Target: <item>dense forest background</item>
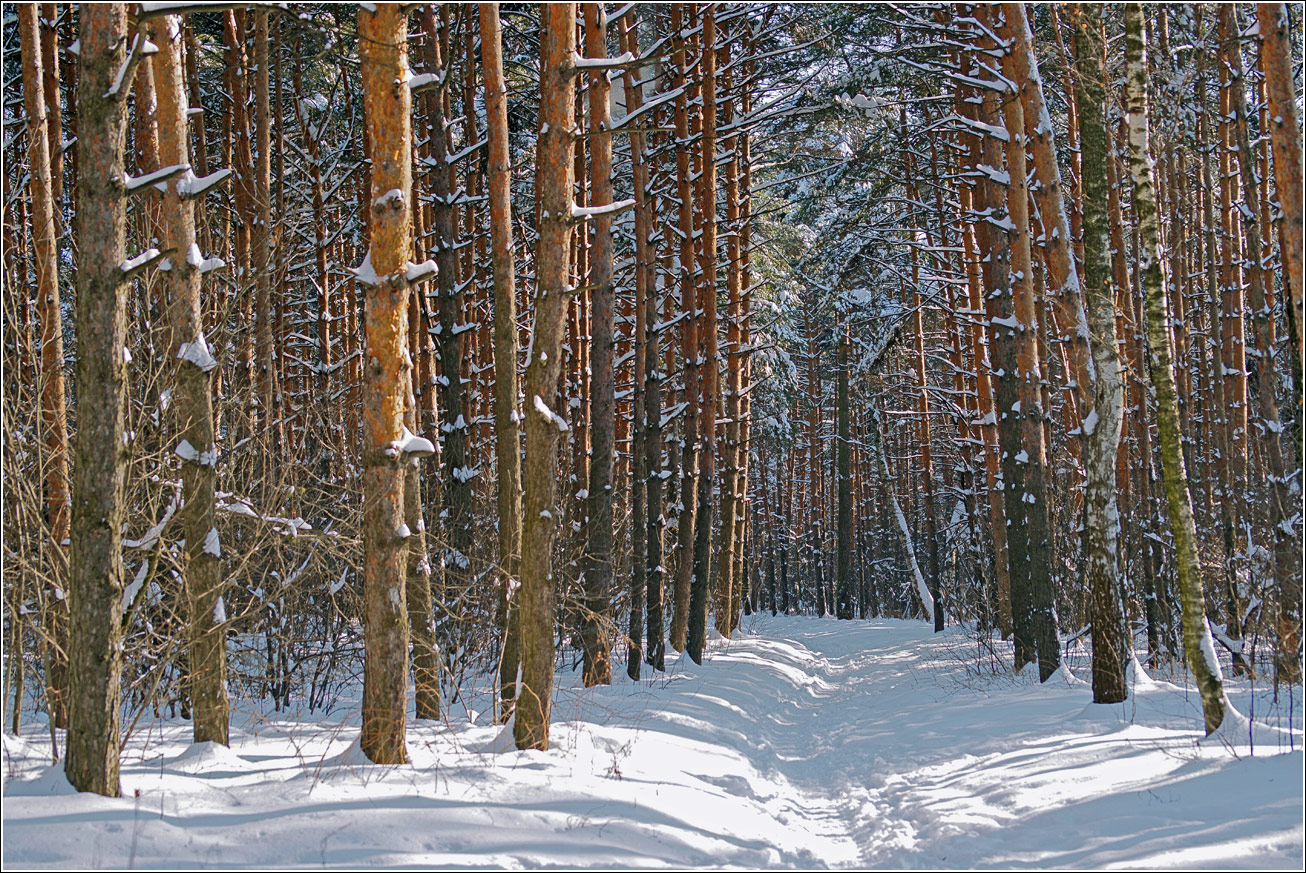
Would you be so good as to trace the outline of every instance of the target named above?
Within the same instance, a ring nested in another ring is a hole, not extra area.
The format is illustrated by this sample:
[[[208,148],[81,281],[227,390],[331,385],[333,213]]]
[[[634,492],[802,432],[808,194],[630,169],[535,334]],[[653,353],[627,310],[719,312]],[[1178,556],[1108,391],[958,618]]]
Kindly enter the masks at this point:
[[[364,748],[374,760],[400,755],[411,668],[418,718],[436,718],[474,677],[500,674],[504,719],[516,700],[518,745],[545,745],[553,670],[584,669],[587,683],[660,670],[667,645],[698,658],[712,629],[727,636],[754,610],[967,623],[983,649],[1049,676],[1071,652],[1091,653],[1095,695],[1119,699],[1134,651],[1151,665],[1186,664],[1201,687],[1208,731],[1221,723],[1219,649],[1236,670],[1301,682],[1302,18],[1300,4],[990,5],[347,5],[106,4],[101,8],[10,3],[4,10],[3,576],[7,729],[38,708],[76,744],[100,736],[80,786],[115,791],[117,734],[151,711],[193,716],[197,738],[225,742],[227,712],[241,700],[270,700],[275,708],[332,708],[343,687],[364,682]]]

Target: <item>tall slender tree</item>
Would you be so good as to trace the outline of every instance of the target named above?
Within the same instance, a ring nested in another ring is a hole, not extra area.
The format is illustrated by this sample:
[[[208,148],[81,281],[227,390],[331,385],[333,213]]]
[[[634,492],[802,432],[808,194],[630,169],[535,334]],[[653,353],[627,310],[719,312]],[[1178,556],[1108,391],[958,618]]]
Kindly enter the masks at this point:
[[[126,383],[126,277],[122,269],[126,218],[123,186],[127,115],[126,95],[114,89],[115,77],[127,61],[127,18],[124,4],[93,4],[79,10],[80,80],[84,89],[77,106],[79,172],[75,195],[80,268],[77,272],[76,318],[79,330],[78,381],[80,403],[71,525],[70,602],[73,632],[69,646],[69,711],[65,773],[74,788],[113,797],[121,795],[119,773],[122,653],[121,612],[124,572],[121,544],[124,513]]]
[[[176,452],[182,467],[182,500],[179,517],[187,546],[183,566],[190,618],[188,693],[193,703],[193,734],[195,742],[229,743],[229,709],[226,662],[226,625],[220,539],[216,526],[215,495],[218,451],[212,399],[216,360],[204,334],[201,294],[203,272],[223,265],[221,260],[204,258],[197,243],[194,196],[202,196],[207,186],[226,177],[226,172],[201,180],[189,173],[167,184],[161,208],[163,243],[172,254],[162,284],[168,304],[169,353],[173,360],[172,408],[175,415]],[[164,166],[189,165],[188,105],[182,61],[180,16],[165,16],[158,36],[159,53],[154,56],[160,159]]]
[[[1166,261],[1159,253],[1153,163],[1149,148],[1147,74],[1147,45],[1141,4],[1131,2],[1125,6],[1129,170],[1134,186],[1134,206],[1138,219],[1141,242],[1139,270],[1145,292],[1151,376],[1155,396],[1165,490],[1175,542],[1186,660],[1199,686],[1207,735],[1219,728],[1228,708],[1212,637],[1205,616],[1201,574],[1196,552],[1196,535],[1186,471],[1180,445],[1178,409],[1173,377],[1172,340],[1168,325]]]
[[[525,384],[526,402],[521,581],[519,609],[521,660],[515,707],[514,736],[518,748],[548,749],[554,668],[553,625],[556,588],[553,570],[552,549],[557,526],[557,457],[559,437],[569,427],[556,410],[565,316],[574,289],[569,284],[571,250],[574,116],[572,110],[574,96],[575,4],[557,3],[542,8],[538,185],[540,235],[536,255],[535,319],[528,356]]]
[[[512,596],[520,571],[521,526],[522,522],[520,420],[518,409],[518,339],[511,203],[511,168],[508,137],[507,89],[503,72],[501,24],[498,4],[479,4],[482,59],[484,73],[489,157],[487,182],[490,201],[490,224],[494,285],[495,447],[498,475],[499,555],[500,589],[499,618],[502,648],[499,666],[500,715],[504,720],[510,714],[515,694],[519,659],[516,608]]]
[[[44,597],[46,681],[46,698],[52,720],[57,727],[67,726],[65,702],[68,680],[68,601],[61,555],[70,534],[70,512],[67,421],[66,417],[62,315],[58,277],[58,250],[44,88],[37,4],[19,5],[19,32],[23,61],[23,94],[30,169],[31,209],[38,317],[41,325],[39,379],[40,410],[39,423],[43,452],[44,482],[49,531],[50,560]]]
[[[1116,703],[1126,697],[1125,670],[1129,652],[1120,595],[1119,562],[1119,519],[1115,491],[1115,470],[1121,426],[1123,401],[1116,337],[1117,317],[1109,256],[1109,230],[1107,210],[1107,139],[1103,116],[1105,105],[1105,78],[1101,64],[1101,5],[1087,3],[1075,11],[1075,96],[1079,114],[1084,240],[1084,294],[1091,320],[1092,379],[1079,393],[1092,403],[1080,419],[1086,482],[1084,543],[1086,583],[1089,591],[1093,649],[1092,676],[1095,703]]]
[[[363,393],[363,510],[365,654],[361,749],[372,762],[387,764],[406,763],[406,693],[409,665],[409,629],[406,602],[406,557],[409,533],[404,514],[405,451],[404,416],[411,365],[407,351],[412,145],[406,14],[397,3],[361,7],[358,14],[364,113],[370,136],[372,165],[368,223],[371,247],[355,275],[366,288],[366,348]]]
[[[615,412],[613,247],[611,207],[613,202],[610,90],[607,70],[601,65],[588,69],[588,102],[590,130],[590,203],[595,213],[591,221],[590,262],[591,310],[590,449],[585,550],[582,568],[585,603],[582,610],[583,680],[586,686],[611,683],[610,606],[613,571],[613,478],[615,455]],[[606,58],[606,20],[601,3],[585,3],[584,12],[586,61]]]

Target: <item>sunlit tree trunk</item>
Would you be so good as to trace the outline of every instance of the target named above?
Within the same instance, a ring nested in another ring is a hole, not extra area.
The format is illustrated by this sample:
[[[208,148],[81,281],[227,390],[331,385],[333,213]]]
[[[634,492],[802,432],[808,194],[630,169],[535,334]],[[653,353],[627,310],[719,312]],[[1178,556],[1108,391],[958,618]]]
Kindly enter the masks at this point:
[[[363,6],[358,13],[365,122],[370,132],[372,168],[369,209],[370,249],[357,274],[366,289],[366,345],[363,396],[364,677],[361,749],[376,764],[406,763],[405,725],[409,654],[409,629],[405,594],[408,526],[405,521],[405,455],[400,451],[411,366],[407,352],[408,271],[411,231],[408,199],[411,191],[411,94],[405,84],[410,76],[407,55],[407,16],[397,4],[378,4],[370,10]]]
[[[1046,479],[1047,456],[1044,435],[1044,409],[1041,393],[1042,372],[1037,347],[1037,323],[1033,283],[1024,114],[1018,100],[1007,100],[1002,106],[1007,135],[1006,145],[1011,256],[1010,268],[1013,311],[1010,340],[1016,345],[1019,408],[1002,409],[1001,413],[1019,419],[1022,437],[1021,450],[1015,460],[1022,473],[1022,483],[1004,482],[1025,505],[1029,539],[1026,571],[1029,599],[1025,605],[1028,642],[1036,652],[1041,680],[1045,681],[1061,664],[1054,596],[1054,582],[1051,570],[1053,545]],[[1019,635],[1023,616],[1016,615],[1015,624]]]
[[[1262,253],[1265,228],[1262,223],[1257,163],[1248,131],[1247,104],[1241,48],[1236,43],[1228,47],[1232,70],[1231,96],[1244,202],[1241,214],[1247,253],[1247,301],[1252,314],[1254,345],[1254,369],[1249,373],[1257,406],[1257,438],[1266,473],[1270,535],[1273,546],[1275,591],[1279,608],[1279,650],[1275,663],[1276,681],[1300,682],[1301,569],[1300,539],[1295,530],[1294,515],[1300,524],[1301,499],[1290,494],[1290,473],[1280,435],[1283,431],[1276,393],[1277,376],[1274,355],[1273,313],[1267,299],[1267,280]],[[1229,32],[1238,32],[1232,4],[1220,7],[1220,16],[1230,18]]]
[[[489,155],[488,186],[494,289],[495,452],[498,473],[497,492],[500,585],[499,622],[503,642],[499,668],[500,717],[505,720],[512,711],[519,659],[516,605],[512,596],[520,571],[521,528],[522,524],[520,418],[518,410],[518,345],[510,183],[511,173],[508,138],[507,93],[503,70],[501,27],[498,4],[480,4],[481,46],[485,85]]]
[[[121,792],[119,774],[122,651],[121,612],[124,572],[121,544],[124,516],[125,442],[127,363],[125,357],[127,286],[120,265],[123,260],[126,214],[122,185],[127,121],[126,98],[107,95],[126,56],[127,26],[124,4],[88,4],[79,11],[80,77],[85,90],[77,106],[79,172],[75,194],[78,228],[77,310],[79,415],[71,528],[71,615],[75,632],[70,639],[68,732],[65,772],[70,783],[79,790],[117,797]]]
[[[610,627],[613,566],[613,482],[615,442],[614,306],[612,216],[609,211],[591,218],[592,239],[590,279],[592,298],[590,409],[591,426],[585,550],[582,567],[585,602],[582,616],[583,680],[586,686],[611,683]],[[613,204],[611,123],[607,71],[601,68],[588,72],[588,100],[590,133],[591,206],[598,210]],[[600,3],[585,3],[584,8],[586,58],[606,58],[606,19]]]
[[[1167,324],[1165,261],[1159,255],[1152,159],[1149,152],[1146,41],[1140,4],[1130,2],[1126,7],[1127,102],[1129,115],[1129,170],[1134,186],[1134,203],[1142,241],[1140,271],[1146,296],[1151,378],[1155,394],[1166,495],[1175,542],[1186,660],[1196,679],[1202,702],[1207,735],[1217,730],[1224,719],[1227,704],[1222,685],[1222,678],[1210,630],[1205,618],[1201,576],[1196,553],[1196,534],[1185,468],[1179,438],[1180,431],[1171,357],[1172,344]]]
[[[1288,309],[1291,334],[1297,360],[1293,366],[1295,391],[1297,431],[1301,433],[1302,403],[1303,332],[1306,328],[1303,319],[1303,197],[1302,149],[1289,29],[1290,23],[1288,6],[1283,3],[1258,3],[1257,13],[1262,44],[1262,61],[1270,121],[1269,133],[1273,151],[1275,174],[1275,189],[1282,216],[1280,220],[1280,248],[1284,271],[1284,282],[1290,302]]]
[[[1093,382],[1081,388],[1081,397],[1091,398],[1091,408],[1080,417],[1086,482],[1084,544],[1086,582],[1088,586],[1093,649],[1092,678],[1095,703],[1116,703],[1126,698],[1125,669],[1131,654],[1125,629],[1118,570],[1120,522],[1115,493],[1115,468],[1122,418],[1122,397],[1115,327],[1116,315],[1108,250],[1107,181],[1107,140],[1103,117],[1105,93],[1100,36],[1101,6],[1085,3],[1074,17],[1076,40],[1076,104],[1079,109],[1081,174],[1084,238],[1084,296],[1090,313],[1092,342]]]
[[[725,419],[722,435],[721,517],[720,550],[716,565],[716,628],[727,637],[735,628],[735,606],[740,596],[744,581],[738,572],[744,547],[740,527],[744,497],[740,494],[741,440],[741,397],[743,365],[740,330],[742,283],[742,266],[738,158],[736,153],[739,143],[738,133],[732,131],[725,141],[725,151],[732,156],[724,163],[722,184],[725,190],[726,278],[728,300],[727,321],[727,370],[724,396]],[[720,65],[723,71],[722,127],[731,131],[737,97],[732,91],[734,77],[730,49],[731,39],[727,35],[720,50]]]
[[[57,266],[58,253],[43,83],[37,4],[18,4],[23,81],[23,99],[27,120],[28,157],[30,170],[32,236],[41,349],[38,382],[40,399],[39,428],[44,455],[42,459],[51,561],[47,569],[44,614],[45,623],[46,699],[52,722],[58,727],[67,727],[65,700],[68,683],[68,602],[62,554],[70,534],[70,510],[67,424],[66,419],[62,314]]]
[[[182,503],[178,516],[187,546],[182,571],[187,593],[190,623],[188,692],[193,705],[193,734],[195,742],[229,743],[229,705],[226,686],[226,635],[220,539],[216,527],[215,498],[217,447],[212,400],[212,378],[217,364],[204,336],[201,299],[203,258],[197,246],[195,208],[180,180],[168,183],[161,210],[164,246],[173,252],[162,282],[171,333],[167,347],[174,366],[172,407],[175,413],[176,452],[181,457]],[[160,159],[165,167],[189,163],[188,103],[181,57],[181,22],[179,16],[166,16],[157,35],[159,51],[155,58]]]
[[[535,320],[525,383],[526,406],[521,581],[519,608],[521,663],[513,734],[518,748],[547,749],[554,670],[553,632],[555,592],[552,547],[557,525],[556,489],[558,441],[566,425],[556,410],[565,316],[572,290],[569,286],[574,124],[572,108],[574,89],[572,58],[575,47],[575,4],[559,3],[542,8],[540,92],[541,96],[537,176],[539,180],[540,238],[537,246]]]
[[[682,433],[677,531],[677,563],[669,644],[678,651],[685,651],[687,643],[693,570],[693,548],[698,486],[699,362],[698,323],[694,276],[694,228],[691,190],[689,104],[691,87],[685,74],[688,55],[683,31],[684,17],[683,3],[671,6],[673,58],[673,88],[678,90],[674,108],[675,145],[679,238],[678,264],[681,318],[680,347],[683,365],[682,394],[684,424]]]

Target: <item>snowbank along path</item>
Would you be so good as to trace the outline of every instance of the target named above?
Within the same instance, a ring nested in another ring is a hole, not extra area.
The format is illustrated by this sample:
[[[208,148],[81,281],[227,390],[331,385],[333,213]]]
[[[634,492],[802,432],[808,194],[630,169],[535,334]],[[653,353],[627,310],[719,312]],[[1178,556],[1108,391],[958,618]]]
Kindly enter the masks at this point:
[[[137,732],[127,747],[121,800],[75,794],[49,759],[48,740],[5,737],[4,860],[12,868],[205,866],[676,867],[1300,867],[1303,859],[1301,716],[1260,688],[1229,682],[1234,705],[1278,726],[1238,726],[1203,741],[1196,692],[1143,678],[1125,705],[1093,706],[1087,685],[1061,673],[1042,686],[1024,676],[1011,677],[958,628],[934,636],[923,623],[762,616],[750,619],[736,640],[714,640],[705,666],[672,658],[665,676],[596,689],[578,688],[579,673],[562,672],[549,753],[513,750],[510,733],[456,704],[448,722],[412,724],[409,734],[411,765],[372,766],[357,749],[356,701],[343,701],[332,715],[238,714],[230,748],[188,745],[190,724],[164,721]]]

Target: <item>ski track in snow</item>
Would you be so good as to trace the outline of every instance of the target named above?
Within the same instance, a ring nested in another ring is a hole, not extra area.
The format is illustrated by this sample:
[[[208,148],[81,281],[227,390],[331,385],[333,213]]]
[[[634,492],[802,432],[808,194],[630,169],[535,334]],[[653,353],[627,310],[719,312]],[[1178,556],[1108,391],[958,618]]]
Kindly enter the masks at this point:
[[[407,865],[492,868],[583,867],[1025,867],[1298,868],[1303,860],[1301,688],[1294,688],[1293,731],[1258,726],[1250,738],[1202,742],[1196,692],[1164,682],[1142,683],[1125,705],[1093,706],[1088,685],[1056,676],[1046,684],[978,666],[975,641],[956,628],[935,636],[924,623],[757,616],[733,640],[712,640],[705,666],[669,655],[667,673],[633,684],[617,664],[611,688],[580,689],[579,672],[559,671],[550,752],[518,752],[487,712],[471,721],[459,704],[446,722],[409,722],[410,765],[373,766],[358,753],[356,700],[342,700],[330,715],[239,711],[233,718],[232,747],[189,745],[190,724],[175,719],[141,725],[124,754],[121,799],[76,794],[49,761],[49,735],[30,717],[22,740],[5,735],[4,859],[6,868],[203,866],[356,867]],[[1265,718],[1268,696],[1230,681],[1235,706]],[[1269,719],[1286,720],[1286,702]]]

